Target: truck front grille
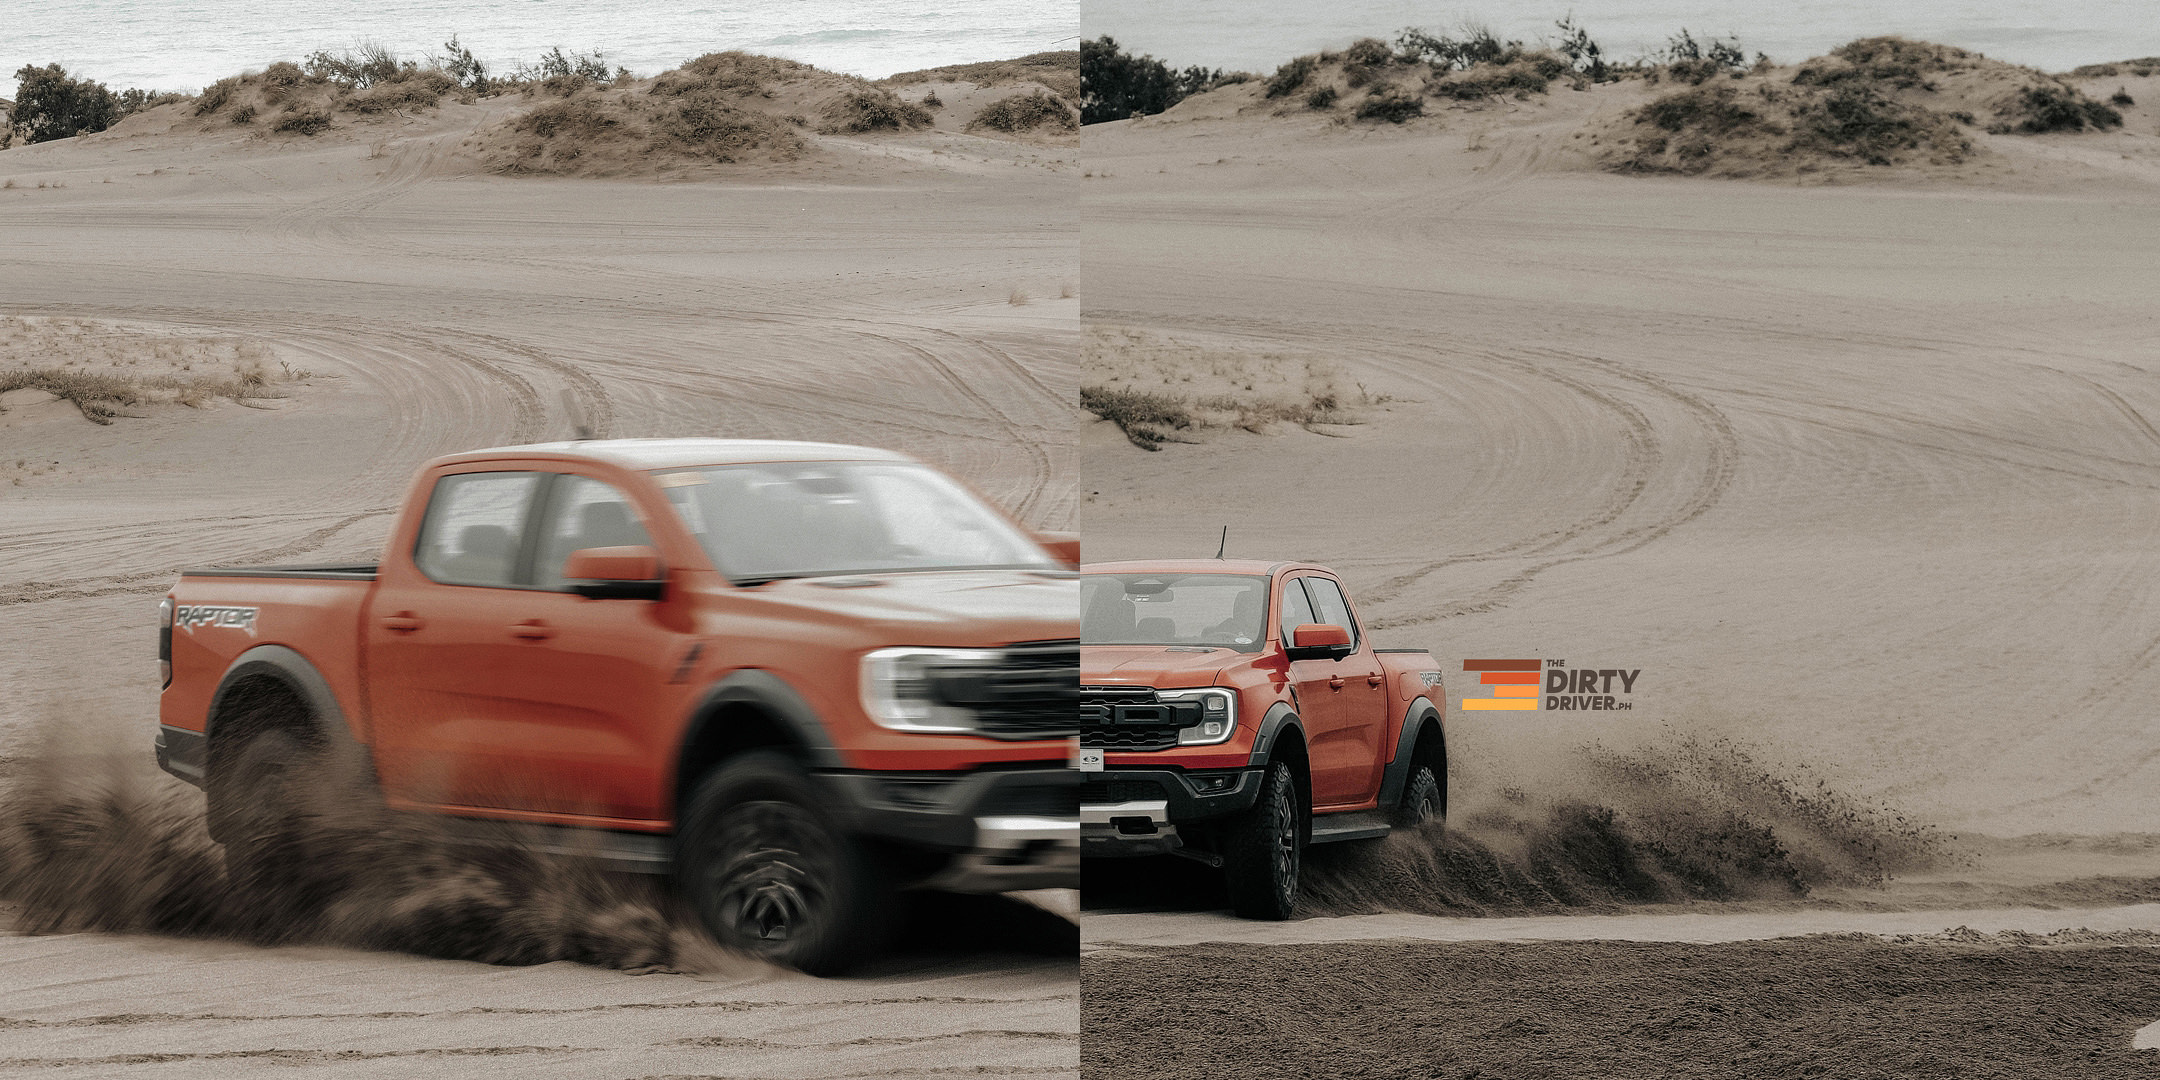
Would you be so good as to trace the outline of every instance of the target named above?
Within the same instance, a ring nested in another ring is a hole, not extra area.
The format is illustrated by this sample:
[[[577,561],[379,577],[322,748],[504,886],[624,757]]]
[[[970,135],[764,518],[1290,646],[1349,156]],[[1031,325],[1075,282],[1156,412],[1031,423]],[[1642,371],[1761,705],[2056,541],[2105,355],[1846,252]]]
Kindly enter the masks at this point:
[[[1176,746],[1179,730],[1199,722],[1198,702],[1161,702],[1152,688],[1138,687],[1089,686],[1079,688],[1079,715],[1082,746],[1124,752],[1147,752],[1167,749]]]
[[[1008,740],[1066,738],[1078,733],[1073,708],[1078,691],[1079,645],[1077,639],[1020,644],[1004,648],[993,666],[972,667],[943,680],[941,695],[949,704],[970,709],[975,715],[980,733]]]

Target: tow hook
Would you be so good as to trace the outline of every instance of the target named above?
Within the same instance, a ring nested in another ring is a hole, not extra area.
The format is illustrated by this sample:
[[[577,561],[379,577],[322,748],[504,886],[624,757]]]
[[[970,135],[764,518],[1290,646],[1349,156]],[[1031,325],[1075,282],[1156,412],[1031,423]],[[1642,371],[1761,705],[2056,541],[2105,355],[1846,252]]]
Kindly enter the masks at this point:
[[[1199,862],[1213,869],[1221,869],[1225,863],[1224,857],[1216,853],[1198,850],[1180,845],[1171,850],[1172,854],[1195,861]]]

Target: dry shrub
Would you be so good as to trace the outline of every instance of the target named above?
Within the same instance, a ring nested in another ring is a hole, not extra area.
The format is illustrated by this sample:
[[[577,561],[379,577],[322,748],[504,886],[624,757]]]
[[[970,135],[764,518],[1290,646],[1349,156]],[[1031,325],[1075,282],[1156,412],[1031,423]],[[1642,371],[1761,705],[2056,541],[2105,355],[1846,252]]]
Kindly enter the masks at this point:
[[[1348,86],[1358,88],[1378,80],[1388,67],[1396,62],[1396,56],[1386,42],[1373,38],[1364,38],[1353,43],[1339,56]],[[1324,56],[1323,59],[1338,59],[1331,56]]]
[[[1872,165],[1890,165],[1923,146],[1950,160],[1959,160],[1971,148],[1951,118],[1922,107],[1900,103],[1863,84],[1837,85],[1826,93],[1807,99],[1794,109],[1792,151],[1858,159]]]
[[[657,96],[678,96],[698,92],[725,92],[745,97],[754,96],[772,97],[774,85],[808,77],[817,71],[811,66],[784,59],[731,50],[701,56],[656,78],[650,92]]]
[[[327,111],[318,106],[310,104],[295,104],[280,114],[273,126],[273,130],[282,133],[293,133],[312,136],[329,129],[332,125],[331,117]]]
[[[1480,64],[1463,70],[1450,72],[1429,82],[1425,89],[1433,95],[1461,100],[1475,100],[1511,94],[1545,93],[1551,81],[1574,72],[1567,61],[1553,53],[1522,54],[1502,64]]]
[[[220,80],[205,88],[196,100],[193,110],[193,115],[200,117],[214,114],[224,108],[231,100],[240,83],[239,77],[229,77]]]
[[[2160,74],[2160,57],[2145,57],[2126,61],[2079,66],[2071,72],[2072,77],[2084,78],[2129,76],[2142,78]]]
[[[1360,119],[1375,120],[1400,124],[1423,114],[1423,97],[1400,86],[1388,85],[1377,88],[1359,104],[1355,115]]]
[[[1011,60],[959,64],[896,74],[882,81],[891,85],[907,85],[943,81],[972,83],[985,88],[1021,82],[1034,82],[1069,100],[1077,98],[1081,91],[1080,56],[1078,49],[1030,54]]]
[[[587,96],[541,105],[519,117],[510,125],[514,131],[534,135],[542,139],[553,139],[565,135],[588,139],[604,136],[623,122],[593,97]]]
[[[282,102],[298,87],[311,83],[320,83],[326,80],[310,76],[296,64],[282,61],[270,65],[257,79],[261,85],[263,99],[272,103]]]
[[[1267,98],[1278,98],[1287,96],[1302,88],[1318,69],[1321,57],[1309,55],[1296,58],[1280,66],[1275,74],[1267,79],[1264,86],[1264,93]]]
[[[1912,41],[1895,35],[1856,40],[1833,50],[1827,57],[1814,58],[1801,66],[1791,81],[1796,85],[1832,86],[1853,81],[1884,84],[1899,89],[1937,89],[1934,83],[1925,77],[1930,74],[1967,70],[1977,67],[1981,57],[1958,48]]]
[[[669,103],[657,117],[652,127],[658,140],[690,154],[720,162],[736,162],[762,150],[774,161],[793,160],[807,150],[807,142],[784,120],[762,113],[746,110],[730,102],[723,91],[706,89],[684,93]]]
[[[459,89],[457,81],[446,73],[432,69],[423,69],[394,80],[377,83],[344,99],[340,107],[363,113],[381,113],[406,108],[426,108],[438,105],[442,97]]]
[[[1081,389],[1081,404],[1084,409],[1117,425],[1133,444],[1145,450],[1158,451],[1161,443],[1169,439],[1165,429],[1182,430],[1193,427],[1193,417],[1182,401],[1168,395],[1101,386],[1086,386]]]
[[[821,111],[823,121],[818,130],[827,134],[857,134],[880,131],[911,131],[931,126],[934,120],[928,110],[899,98],[890,91],[864,86],[844,93],[827,104]]]
[[[2023,87],[2002,99],[1996,106],[1997,121],[1988,128],[1992,134],[2032,134],[2110,129],[2122,126],[2122,115],[2109,105],[2094,101],[2072,87],[2056,84],[2031,84]]]
[[[967,129],[988,128],[1009,133],[1032,131],[1046,124],[1060,131],[1076,131],[1078,125],[1076,116],[1066,101],[1054,95],[1038,91],[1029,94],[1009,96],[985,108],[967,125]]]
[[[233,110],[229,120],[233,125],[246,125],[252,123],[257,113],[255,106],[251,105],[243,105]]]

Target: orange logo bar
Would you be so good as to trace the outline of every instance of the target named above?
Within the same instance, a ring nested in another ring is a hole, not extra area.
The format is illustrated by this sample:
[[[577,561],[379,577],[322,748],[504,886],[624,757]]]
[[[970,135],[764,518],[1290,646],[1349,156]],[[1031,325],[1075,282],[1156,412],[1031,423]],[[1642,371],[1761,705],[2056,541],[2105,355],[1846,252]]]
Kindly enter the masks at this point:
[[[1507,710],[1528,711],[1538,709],[1542,662],[1536,659],[1485,659],[1463,661],[1463,671],[1480,673],[1479,684],[1493,687],[1493,696],[1482,698],[1465,697],[1460,704],[1464,710]]]

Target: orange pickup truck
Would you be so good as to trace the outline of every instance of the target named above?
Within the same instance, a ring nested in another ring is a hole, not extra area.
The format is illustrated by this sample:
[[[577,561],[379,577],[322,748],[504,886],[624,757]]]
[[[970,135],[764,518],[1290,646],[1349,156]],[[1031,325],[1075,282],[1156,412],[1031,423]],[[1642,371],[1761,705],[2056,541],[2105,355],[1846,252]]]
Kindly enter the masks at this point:
[[[664,873],[721,942],[815,973],[838,971],[876,951],[899,886],[971,891],[1077,887],[1075,537],[1031,533],[942,472],[893,452],[813,443],[688,439],[587,441],[477,451],[431,461],[418,475],[379,565],[187,570],[162,604],[159,764],[206,791],[208,824],[237,871],[274,862],[304,794],[340,752],[364,764],[369,798],[446,823],[510,822],[542,843],[601,856],[616,867]]]
[[[1081,818],[1084,857],[1180,854],[1224,869],[1233,907],[1247,918],[1287,919],[1295,908],[1302,849],[1309,844],[1383,837],[1392,827],[1444,817],[1447,776],[1442,723],[1446,702],[1438,666],[1425,650],[1375,649],[1362,629],[1339,578],[1320,565],[1224,560],[1097,563],[1083,567],[1081,586]]]

